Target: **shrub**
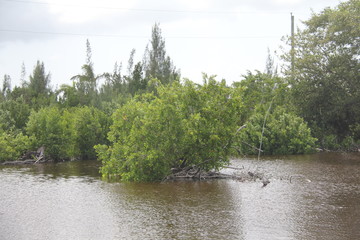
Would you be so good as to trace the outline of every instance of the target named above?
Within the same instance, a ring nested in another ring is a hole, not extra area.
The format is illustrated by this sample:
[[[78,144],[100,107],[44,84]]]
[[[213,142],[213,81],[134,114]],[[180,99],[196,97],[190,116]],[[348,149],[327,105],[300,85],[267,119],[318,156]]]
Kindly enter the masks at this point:
[[[175,83],[168,87],[161,86],[157,88],[157,97],[148,94],[134,99],[117,110],[113,115],[113,123],[108,137],[111,146],[98,145],[96,149],[103,164],[101,171],[103,176],[110,177],[119,176],[122,180],[139,181],[151,181],[160,180],[170,173],[172,167],[196,165],[206,170],[216,169],[228,163],[229,150],[234,138],[240,117],[241,99],[235,89],[226,87],[225,83],[218,83],[212,78],[208,78],[203,86],[198,85],[188,81],[183,84]]]
[[[34,137],[36,147],[44,146],[46,149],[46,156],[51,158],[55,160],[65,159],[71,157],[69,155],[72,143],[71,139],[72,131],[68,128],[69,124],[66,119],[62,118],[62,111],[55,107],[47,107],[41,109],[37,112],[33,111],[30,116],[26,128],[28,135]]]
[[[31,148],[33,139],[21,133],[17,133],[11,132],[7,133],[3,132],[0,136],[0,162],[5,161],[9,161],[16,160],[29,149]]]
[[[103,144],[107,142],[106,137],[108,130],[108,117],[104,113],[97,109],[93,107],[86,107],[79,107],[74,109],[70,115],[71,120],[73,129],[72,131],[74,147],[76,153],[75,155],[82,159],[96,159],[96,154],[94,146],[98,144]]]
[[[268,117],[265,123],[264,132],[262,138],[262,146],[263,154],[295,154],[308,153],[314,150],[316,139],[312,137],[310,129],[301,117],[299,117],[292,113],[286,112],[284,108],[278,106]],[[257,154],[257,150],[248,146],[251,145],[256,147],[260,146],[261,137],[263,128],[265,112],[259,111],[252,115],[250,118],[246,128],[239,133],[239,143],[242,153],[247,154]]]
[[[108,117],[101,111],[92,107],[78,107],[61,110],[56,107],[48,107],[40,109],[38,112],[33,111],[30,116],[27,125],[27,133],[34,138],[36,147],[45,146],[46,148],[46,155],[55,160],[74,158],[89,159],[94,159],[96,156],[94,148],[95,144],[102,144],[106,143],[106,135],[108,131]]]

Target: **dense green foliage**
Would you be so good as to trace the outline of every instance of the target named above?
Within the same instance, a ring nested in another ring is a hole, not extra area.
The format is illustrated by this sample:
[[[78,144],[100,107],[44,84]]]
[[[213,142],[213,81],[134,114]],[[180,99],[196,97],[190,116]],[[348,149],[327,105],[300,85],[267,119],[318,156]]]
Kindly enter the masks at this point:
[[[24,103],[23,98],[21,97],[14,100],[9,100],[1,102],[0,103],[0,128],[5,131],[13,130],[16,129],[20,130],[24,128],[26,125],[26,123],[30,114],[30,108],[28,104]]]
[[[41,108],[38,112],[33,111],[29,118],[26,129],[29,135],[35,138],[35,145],[39,147],[41,146],[45,146],[47,155],[53,159],[58,160],[63,157],[64,158],[68,158],[70,154],[68,147],[71,137],[71,129],[67,127],[70,123],[65,120],[62,116],[62,111],[55,107]]]
[[[104,176],[118,176],[122,179],[139,181],[160,180],[170,173],[170,169],[174,167],[197,165],[207,170],[220,167],[227,163],[230,150],[239,122],[242,104],[241,98],[237,89],[227,87],[224,83],[218,83],[212,78],[206,78],[206,82],[201,86],[188,81],[183,84],[175,83],[167,87],[161,86],[157,88],[158,97],[151,94],[137,97],[117,110],[113,116],[113,123],[109,134],[110,146],[96,146],[103,165],[101,171]]]
[[[251,116],[246,127],[239,135],[239,141],[247,144],[241,144],[240,151],[245,154],[258,154],[259,145],[261,142],[261,150],[263,150],[264,154],[292,154],[309,153],[314,151],[316,139],[311,136],[311,132],[304,120],[292,113],[288,112],[282,107],[276,107],[269,115],[265,122],[264,117],[265,113],[263,110],[257,111]]]
[[[288,83],[282,78],[268,74],[258,72],[254,75],[250,71],[241,82],[237,82],[233,84],[236,87],[241,87],[243,90],[242,94],[244,101],[244,105],[246,109],[244,116],[247,124],[247,127],[239,133],[238,139],[237,150],[243,154],[258,154],[260,148],[263,154],[267,155],[272,154],[294,154],[307,153],[314,150],[316,139],[312,137],[311,132],[304,120],[296,115],[292,111],[292,105],[288,102],[289,92]]]
[[[83,107],[70,108],[65,110],[60,109],[57,107],[49,107],[43,108],[38,111],[33,111],[30,116],[26,128],[28,135],[34,139],[34,145],[37,147],[44,146],[46,149],[46,154],[51,158],[55,160],[75,158],[86,159],[95,159],[96,155],[93,147],[97,144],[106,143],[106,134],[108,131],[109,124],[106,115],[97,109],[85,106]]]
[[[360,32],[360,1],[356,0],[351,0],[339,4],[335,9],[327,8],[318,14],[314,13],[310,19],[304,22],[306,27],[302,30],[299,30],[294,39],[294,43],[295,47],[294,52],[295,59],[293,72],[289,66],[287,74],[292,83],[292,90],[293,102],[301,116],[308,122],[323,146],[328,139],[327,135],[335,137],[334,140],[338,142],[350,136],[355,140],[359,140],[358,123],[360,119]],[[288,53],[284,58],[290,61],[291,57]]]
[[[67,118],[71,121],[73,132],[72,134],[76,156],[82,159],[95,159],[96,157],[94,146],[98,144],[102,144],[107,143],[106,137],[110,123],[110,119],[101,111],[95,108],[91,107],[82,107],[80,108],[71,109],[67,116]]]
[[[20,133],[10,132],[2,132],[0,129],[0,162],[3,161],[10,161],[15,160],[23,153],[32,147],[32,138],[22,134],[20,131]]]
[[[271,103],[276,106],[281,105],[286,105],[288,109],[291,107],[287,99],[289,95],[288,88],[288,84],[285,79],[277,76],[273,76],[269,74],[258,72],[255,74],[248,72],[248,74],[243,76],[243,79],[239,82],[234,82],[233,86],[237,88],[242,88],[244,92],[242,92],[245,109],[246,110],[244,114],[245,120],[246,120],[254,113],[255,109],[259,106],[265,107]]]

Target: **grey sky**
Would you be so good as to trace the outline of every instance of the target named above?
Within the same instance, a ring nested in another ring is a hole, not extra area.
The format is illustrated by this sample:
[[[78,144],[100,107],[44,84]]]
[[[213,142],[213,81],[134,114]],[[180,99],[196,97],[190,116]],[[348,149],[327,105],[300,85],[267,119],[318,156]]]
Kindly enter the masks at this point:
[[[27,76],[31,74],[37,60],[43,61],[47,72],[51,72],[51,83],[55,87],[63,83],[70,83],[71,76],[79,74],[85,61],[85,44],[87,37],[91,43],[95,73],[111,72],[116,61],[123,63],[123,71],[125,75],[127,62],[132,48],[136,49],[135,61],[140,61],[151,34],[151,29],[155,22],[160,23],[167,51],[176,66],[181,69],[182,76],[201,83],[201,73],[216,74],[219,79],[225,78],[229,83],[240,80],[247,70],[264,70],[268,47],[272,51],[279,50],[281,36],[290,35],[290,12],[295,15],[296,25],[301,27],[300,21],[310,18],[312,8],[316,13],[328,6],[333,7],[338,4],[339,0],[185,0],[155,1],[137,0],[133,1],[121,0],[0,0],[0,77],[7,73],[11,76],[13,85],[20,83],[21,64],[25,63]]]

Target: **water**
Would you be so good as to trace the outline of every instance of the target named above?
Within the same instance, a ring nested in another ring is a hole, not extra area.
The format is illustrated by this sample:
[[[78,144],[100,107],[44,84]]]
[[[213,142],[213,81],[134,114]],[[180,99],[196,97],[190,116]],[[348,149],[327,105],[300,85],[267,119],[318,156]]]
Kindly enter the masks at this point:
[[[240,182],[233,180],[218,180],[198,182],[138,183],[110,183],[101,181],[98,172],[98,163],[94,161],[76,162],[15,167],[0,167],[0,239],[30,240],[35,239],[312,239],[360,239],[360,154],[323,153],[322,154],[265,158],[259,161],[255,159],[232,159],[232,166],[244,167],[244,171],[261,172],[272,182],[263,189],[261,181]],[[225,169],[229,173],[237,170]]]

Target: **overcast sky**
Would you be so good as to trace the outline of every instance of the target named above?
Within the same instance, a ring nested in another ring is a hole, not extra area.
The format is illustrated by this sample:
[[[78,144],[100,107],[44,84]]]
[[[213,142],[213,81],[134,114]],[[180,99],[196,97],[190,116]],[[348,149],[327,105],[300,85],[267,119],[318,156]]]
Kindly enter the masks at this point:
[[[294,13],[296,26],[301,28],[301,20],[308,20],[312,11],[318,12],[327,7],[333,7],[339,4],[340,0],[170,0],[166,1],[154,0],[0,0],[0,78],[2,83],[4,73],[11,76],[13,86],[20,84],[21,64],[25,63],[27,79],[32,72],[37,60],[44,61],[46,71],[51,73],[51,84],[54,88],[64,83],[71,83],[70,78],[80,73],[86,58],[86,38],[91,44],[95,73],[113,72],[115,62],[123,62],[123,74],[127,74],[126,69],[129,56],[132,49],[136,49],[135,61],[141,61],[146,46],[149,42],[153,23],[160,23],[168,54],[179,69],[182,76],[197,82],[202,82],[202,72],[212,75],[217,75],[219,80],[226,79],[228,83],[241,80],[241,76],[249,70],[264,70],[268,48],[273,52],[279,50],[282,36],[290,35],[291,23],[290,13]]]

